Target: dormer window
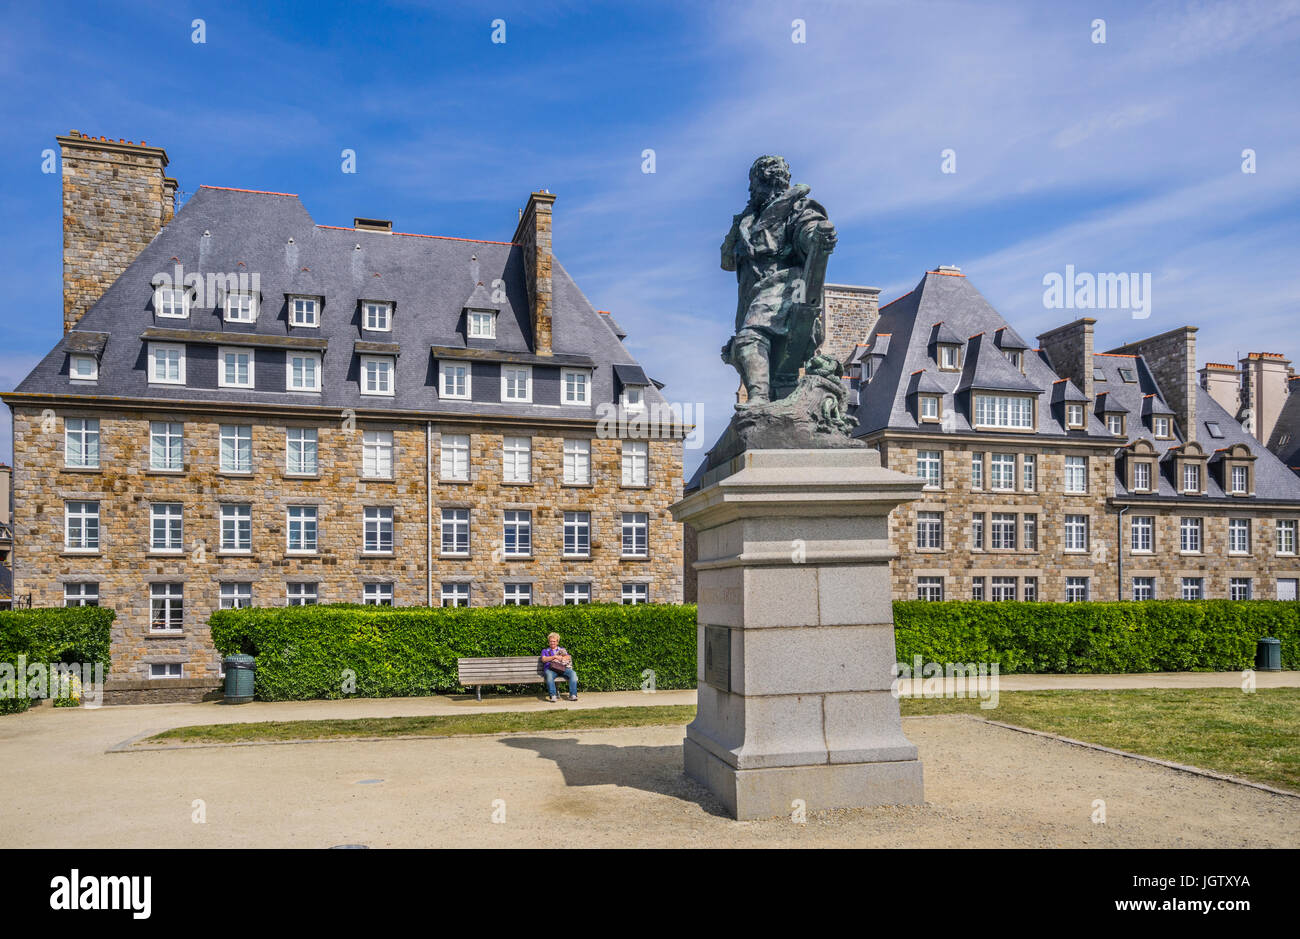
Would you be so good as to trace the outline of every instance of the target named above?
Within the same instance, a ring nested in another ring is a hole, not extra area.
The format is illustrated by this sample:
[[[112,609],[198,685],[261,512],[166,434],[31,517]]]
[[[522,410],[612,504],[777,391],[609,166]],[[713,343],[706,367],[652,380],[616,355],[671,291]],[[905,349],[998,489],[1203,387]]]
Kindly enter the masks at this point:
[[[1148,439],[1138,438],[1129,447],[1125,463],[1127,467],[1127,488],[1132,492],[1153,492],[1156,478],[1158,456],[1154,445]]]
[[[1106,417],[1107,426],[1110,433],[1116,436],[1125,436],[1125,420],[1123,414],[1115,413],[1108,413]]]
[[[302,297],[292,297],[290,301],[290,325],[298,327],[319,327],[320,323],[319,316],[319,302],[316,298]]]
[[[1136,492],[1150,492],[1151,486],[1152,462],[1143,460],[1133,462],[1132,485],[1132,490]]]
[[[444,361],[439,363],[440,386],[440,397],[446,399],[457,399],[468,400],[471,396],[471,378],[469,362]]]
[[[256,321],[258,309],[257,297],[250,293],[237,293],[233,292],[227,294],[225,300],[225,321],[230,322],[236,322],[251,323]]]
[[[477,339],[495,339],[495,323],[496,313],[489,311],[470,310],[467,315],[468,338]]]
[[[158,287],[155,291],[154,305],[156,316],[170,318],[187,318],[189,314],[189,291],[182,287]]]
[[[591,404],[591,372],[581,369],[562,369],[562,404],[569,405],[584,406]]]
[[[1021,350],[1015,349],[1005,350],[1006,358],[1019,370],[1023,373],[1023,354]]]
[[[185,345],[173,344],[149,343],[149,372],[148,379],[149,383],[185,385]]]
[[[1081,429],[1085,427],[1085,409],[1083,403],[1067,403],[1065,407],[1067,428],[1072,429]]]
[[[873,377],[877,368],[877,361],[875,357],[867,357],[862,364],[862,380],[869,382]]]
[[[955,345],[944,344],[939,346],[939,365],[940,369],[948,371],[955,371],[960,369],[960,347]]]
[[[506,402],[532,402],[532,366],[503,365],[501,371],[501,401]]]
[[[1249,471],[1246,466],[1239,465],[1231,467],[1230,478],[1230,486],[1229,493],[1235,495],[1245,495],[1248,491],[1248,481]]]
[[[383,302],[365,301],[363,305],[363,329],[371,331],[389,332],[392,328],[392,304]]]
[[[395,362],[391,356],[361,356],[361,393],[365,395],[394,396],[394,384]]]
[[[941,405],[939,395],[920,395],[918,401],[918,421],[939,423],[941,419]]]
[[[1009,395],[975,394],[975,428],[1029,430],[1034,430],[1034,400],[1027,396]]]
[[[321,388],[321,357],[318,352],[286,352],[286,390],[302,392],[319,392]]]
[[[98,359],[92,355],[71,355],[69,363],[69,376],[72,381],[96,382],[98,378]]]
[[[644,407],[644,388],[641,386],[626,386],[623,391],[621,403],[625,410],[633,411],[643,409]]]
[[[1201,478],[1201,468],[1199,464],[1187,462],[1183,464],[1182,471],[1182,492],[1185,494],[1198,494],[1202,491]]]
[[[1254,470],[1255,457],[1245,444],[1237,443],[1221,451],[1223,470],[1223,487],[1229,495],[1238,497],[1253,495],[1255,487]]]
[[[1172,428],[1171,419],[1166,416],[1155,416],[1153,419],[1153,426],[1154,436],[1158,439],[1170,439],[1172,436]]]

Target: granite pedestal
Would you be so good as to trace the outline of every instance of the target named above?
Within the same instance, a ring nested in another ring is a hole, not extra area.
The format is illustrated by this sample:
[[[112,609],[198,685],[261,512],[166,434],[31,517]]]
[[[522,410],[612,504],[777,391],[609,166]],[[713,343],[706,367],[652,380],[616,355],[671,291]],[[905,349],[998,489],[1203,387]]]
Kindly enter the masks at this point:
[[[898,700],[890,692],[895,655],[889,564],[888,512],[921,496],[922,480],[882,468],[874,449],[750,450],[705,474],[700,487],[672,507],[675,519],[693,526],[698,533],[698,710],[684,743],[685,772],[707,786],[738,820],[790,814],[800,803],[808,810],[923,802],[922,768],[915,748],[902,733]]]

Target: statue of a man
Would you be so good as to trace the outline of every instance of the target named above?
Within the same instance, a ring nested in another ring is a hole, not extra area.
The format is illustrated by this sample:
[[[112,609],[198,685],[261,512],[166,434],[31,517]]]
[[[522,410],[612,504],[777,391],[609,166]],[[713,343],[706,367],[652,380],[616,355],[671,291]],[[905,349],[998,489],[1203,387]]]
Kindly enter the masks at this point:
[[[791,185],[789,166],[781,156],[761,156],[749,170],[750,199],[743,212],[737,215],[721,247],[721,268],[737,273],[738,293],[735,334],[723,350],[723,358],[740,372],[750,405],[763,405],[788,393],[794,386],[799,369],[821,341],[820,303],[827,259],[836,244],[836,232],[821,204],[808,198],[809,186],[802,184]]]

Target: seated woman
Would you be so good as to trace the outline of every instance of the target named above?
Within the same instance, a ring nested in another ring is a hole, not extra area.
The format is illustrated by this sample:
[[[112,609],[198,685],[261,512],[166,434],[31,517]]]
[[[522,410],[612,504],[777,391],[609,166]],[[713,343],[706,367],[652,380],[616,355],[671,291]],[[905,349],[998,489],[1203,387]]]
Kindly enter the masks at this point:
[[[572,658],[565,649],[559,646],[559,635],[553,632],[548,635],[548,647],[541,652],[541,664],[550,702],[557,702],[556,681],[557,674],[562,674],[566,679],[569,692],[568,700],[573,701],[578,700],[576,692],[577,677],[572,666]]]

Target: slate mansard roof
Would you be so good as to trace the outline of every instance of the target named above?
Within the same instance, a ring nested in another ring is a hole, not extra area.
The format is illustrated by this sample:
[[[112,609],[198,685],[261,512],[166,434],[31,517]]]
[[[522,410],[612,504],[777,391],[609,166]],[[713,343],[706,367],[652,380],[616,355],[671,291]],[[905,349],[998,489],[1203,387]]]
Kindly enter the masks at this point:
[[[885,430],[934,431],[935,425],[919,423],[913,397],[920,390],[943,391],[943,414],[953,416],[944,420],[944,433],[972,432],[971,392],[980,390],[1038,394],[1038,437],[1100,437],[1112,439],[1103,422],[1088,409],[1086,429],[1066,430],[1060,408],[1054,406],[1053,389],[1059,378],[1040,354],[1026,348],[1025,343],[962,274],[931,271],[906,295],[881,308],[878,321],[867,344],[859,347],[850,362],[880,351],[882,337],[890,336],[883,355],[878,357],[874,377],[861,381],[858,406],[853,412],[860,424],[854,436],[863,436]],[[943,371],[938,368],[936,344],[959,339],[962,345],[959,371]],[[1004,350],[1022,350],[1024,374],[1009,361]],[[919,370],[924,370],[926,389],[918,389],[918,382],[911,377]],[[1071,383],[1068,400],[1079,394]],[[998,433],[980,432],[995,438]]]
[[[552,265],[552,357],[535,355],[522,249],[518,244],[338,228],[316,224],[296,196],[202,187],[16,389],[16,393],[195,403],[306,407],[478,416],[484,418],[597,419],[597,405],[616,402],[623,383],[641,370],[621,341],[622,330],[594,308],[557,260]],[[259,274],[261,307],[255,324],[225,323],[221,301],[209,296],[185,319],[159,318],[154,313],[152,280],[158,273],[173,276],[178,263],[185,274]],[[146,343],[150,341],[186,342],[186,385],[149,384]],[[285,349],[291,347],[323,350],[320,393],[285,391]],[[254,346],[255,390],[217,387],[217,346]],[[360,394],[360,355],[397,355],[393,397]],[[533,403],[501,403],[499,362],[514,361],[533,365]],[[470,360],[472,400],[441,400],[438,391],[438,359]],[[560,406],[562,366],[592,369],[591,407]],[[495,340],[466,339],[466,307],[498,309]],[[289,326],[287,296],[321,297],[318,327]],[[391,332],[363,330],[360,304],[363,299],[393,303]],[[75,352],[100,356],[97,383],[70,381],[69,355]],[[644,390],[648,405],[664,401],[653,381]],[[504,282],[504,300],[493,299],[488,285]],[[616,378],[614,366],[635,369]]]

